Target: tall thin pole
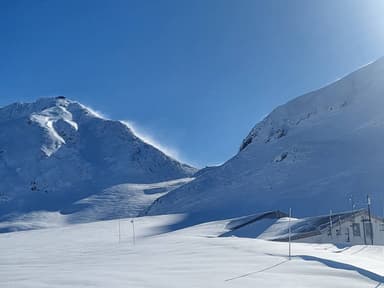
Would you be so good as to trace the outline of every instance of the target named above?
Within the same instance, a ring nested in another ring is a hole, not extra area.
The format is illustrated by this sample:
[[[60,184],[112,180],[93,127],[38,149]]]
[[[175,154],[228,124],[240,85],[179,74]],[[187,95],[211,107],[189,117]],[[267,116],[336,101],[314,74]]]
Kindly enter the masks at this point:
[[[333,229],[332,214],[332,210],[330,210],[329,220],[330,224],[330,235],[332,239],[333,237],[332,231]]]
[[[134,219],[131,220],[132,226],[132,233],[133,231],[132,238],[133,236],[132,240],[133,238],[133,244],[134,246],[136,241],[135,236],[135,232]]]
[[[119,217],[118,222],[118,226],[119,240],[119,244],[121,241],[121,220]]]
[[[289,217],[288,221],[289,225],[288,231],[289,230],[288,236],[289,240],[289,260],[291,260],[291,224],[292,210],[293,209],[289,208]]]
[[[355,204],[354,199],[352,194],[349,199],[350,201],[351,207],[351,211],[352,213],[355,209]]]
[[[368,211],[369,223],[371,235],[370,234],[371,238],[371,245],[373,245],[373,228],[371,214],[371,200],[369,195],[367,195],[367,199]]]

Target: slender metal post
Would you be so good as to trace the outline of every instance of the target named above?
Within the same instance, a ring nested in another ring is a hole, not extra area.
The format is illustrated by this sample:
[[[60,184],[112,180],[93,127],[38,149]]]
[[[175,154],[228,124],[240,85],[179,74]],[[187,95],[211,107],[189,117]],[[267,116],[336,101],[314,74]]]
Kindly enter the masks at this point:
[[[119,244],[121,241],[121,220],[119,217],[118,222],[118,226],[119,240]]]
[[[355,208],[355,204],[354,199],[352,194],[349,199],[351,203],[350,202],[351,206],[351,212],[353,212],[354,211],[356,207]]]
[[[374,243],[373,238],[373,229],[371,213],[371,200],[369,195],[367,195],[367,199],[368,211],[369,223],[371,235],[370,234],[371,238],[371,245],[375,244]]]
[[[133,231],[132,237],[133,241],[133,245],[135,245],[136,241],[135,236],[135,232],[134,219],[131,220],[132,226],[132,233]]]
[[[291,224],[292,210],[293,209],[289,208],[289,220],[288,218],[289,225],[289,229],[288,227],[289,233],[288,232],[289,236],[288,234],[289,241],[289,260],[291,260]]]

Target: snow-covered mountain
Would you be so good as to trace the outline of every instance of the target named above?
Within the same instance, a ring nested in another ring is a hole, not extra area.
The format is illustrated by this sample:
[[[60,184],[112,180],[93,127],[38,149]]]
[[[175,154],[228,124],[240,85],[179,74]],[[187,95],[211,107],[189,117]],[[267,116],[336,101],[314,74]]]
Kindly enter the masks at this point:
[[[137,137],[127,125],[122,122],[105,119],[82,104],[60,96],[52,98],[42,98],[33,103],[15,103],[0,109],[0,217],[12,212],[27,212],[39,210],[53,211],[62,209],[75,202],[113,186],[128,183],[151,183],[187,177],[191,176],[197,170],[187,165],[182,164]]]
[[[150,215],[166,213],[188,213],[190,222],[201,222],[206,220],[221,219],[278,209],[285,211],[292,207],[295,215],[308,216],[329,213],[330,209],[340,211],[352,209],[353,205],[357,208],[366,206],[366,195],[370,193],[375,213],[382,215],[384,204],[384,63],[383,58],[325,87],[297,98],[277,108],[262,121],[256,125],[242,143],[239,153],[220,167],[207,171],[188,184],[181,187],[158,199],[147,212]]]

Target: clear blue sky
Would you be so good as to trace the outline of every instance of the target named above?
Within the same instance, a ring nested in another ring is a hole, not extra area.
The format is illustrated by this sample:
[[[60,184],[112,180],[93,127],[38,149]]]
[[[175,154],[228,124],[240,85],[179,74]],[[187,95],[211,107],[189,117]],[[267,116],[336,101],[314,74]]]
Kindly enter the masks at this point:
[[[106,114],[109,118],[132,121],[138,130],[172,150],[183,160],[198,166],[220,163],[235,155],[242,140],[253,126],[276,106],[310,90],[320,87],[369,62],[384,55],[384,1],[324,0],[312,1],[236,0],[173,0],[103,0],[54,0],[38,1],[0,0],[0,106],[17,101],[31,101],[42,96],[66,95]]]

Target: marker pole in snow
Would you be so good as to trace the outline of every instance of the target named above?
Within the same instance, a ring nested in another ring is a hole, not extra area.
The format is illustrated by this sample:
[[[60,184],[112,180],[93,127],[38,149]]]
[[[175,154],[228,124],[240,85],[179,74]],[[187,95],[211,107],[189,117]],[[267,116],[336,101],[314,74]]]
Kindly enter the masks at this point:
[[[291,220],[292,214],[292,210],[290,207],[289,212],[289,217],[288,222],[289,222],[288,226],[289,224],[288,231],[289,229],[288,233],[289,231],[288,235],[289,234],[288,236],[289,240],[288,238],[289,242],[289,260],[291,260]]]
[[[135,236],[135,232],[134,219],[131,220],[132,226],[132,232],[133,232],[132,236],[133,242],[133,244],[134,246],[136,241]]]
[[[121,241],[121,220],[119,217],[118,223],[118,227],[119,239],[119,244]]]

